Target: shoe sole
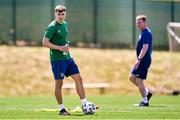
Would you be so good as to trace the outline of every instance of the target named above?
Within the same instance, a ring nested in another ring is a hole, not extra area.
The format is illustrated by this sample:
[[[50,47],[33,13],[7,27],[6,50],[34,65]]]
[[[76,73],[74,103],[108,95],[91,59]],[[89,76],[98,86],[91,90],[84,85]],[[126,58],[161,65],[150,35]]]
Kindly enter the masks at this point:
[[[146,106],[141,106],[138,104],[134,104],[135,107],[148,107],[150,105]]]

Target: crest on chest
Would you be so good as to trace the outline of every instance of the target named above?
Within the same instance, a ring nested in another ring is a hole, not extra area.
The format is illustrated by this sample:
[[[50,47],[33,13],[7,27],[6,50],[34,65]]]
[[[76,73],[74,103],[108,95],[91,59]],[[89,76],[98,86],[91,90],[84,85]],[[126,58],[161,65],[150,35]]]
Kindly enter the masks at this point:
[[[61,30],[60,29],[56,32],[61,33]]]

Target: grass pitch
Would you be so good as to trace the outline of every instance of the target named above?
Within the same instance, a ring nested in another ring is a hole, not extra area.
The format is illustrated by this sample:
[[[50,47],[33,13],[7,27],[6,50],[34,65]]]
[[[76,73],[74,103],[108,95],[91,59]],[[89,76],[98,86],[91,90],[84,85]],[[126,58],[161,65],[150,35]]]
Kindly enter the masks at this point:
[[[149,107],[135,107],[132,105],[138,101],[139,101],[139,97],[131,96],[92,96],[88,98],[90,102],[91,101],[97,104],[101,108],[93,115],[84,115],[81,113],[74,113],[70,116],[60,116],[58,115],[58,111],[41,111],[41,109],[56,109],[57,107],[56,101],[55,100],[53,96],[49,97],[41,96],[43,97],[37,96],[33,96],[35,97],[1,97],[0,100],[0,119],[180,119],[180,96],[153,96]],[[67,97],[65,95],[64,101],[65,107],[69,108],[73,106],[80,105],[80,103],[78,97],[71,96]]]

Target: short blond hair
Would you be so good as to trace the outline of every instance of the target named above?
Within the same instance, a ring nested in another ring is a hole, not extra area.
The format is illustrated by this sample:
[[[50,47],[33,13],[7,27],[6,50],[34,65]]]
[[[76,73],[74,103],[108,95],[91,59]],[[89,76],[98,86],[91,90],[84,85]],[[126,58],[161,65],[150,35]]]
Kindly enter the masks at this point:
[[[63,5],[57,5],[55,8],[55,12],[60,11],[61,12],[66,11],[66,7]]]
[[[138,15],[136,18],[136,20],[143,20],[144,23],[145,21],[146,23],[147,19],[146,15]]]

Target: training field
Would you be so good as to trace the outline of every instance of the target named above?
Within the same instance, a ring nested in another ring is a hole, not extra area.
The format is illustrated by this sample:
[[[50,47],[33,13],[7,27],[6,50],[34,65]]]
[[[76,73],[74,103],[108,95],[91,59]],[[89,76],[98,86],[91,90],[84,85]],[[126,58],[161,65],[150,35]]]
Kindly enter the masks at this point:
[[[139,99],[138,97],[128,96],[90,96],[92,97],[88,97],[90,101],[92,101],[98,105],[100,106],[100,108],[96,114],[92,115],[86,115],[86,116],[81,113],[74,113],[70,116],[59,116],[57,111],[41,111],[41,109],[56,109],[56,103],[54,97],[1,97],[0,100],[0,119],[180,119],[180,96],[156,96],[152,97],[151,105],[148,107],[134,107],[133,104],[140,100]],[[64,98],[64,102],[65,104],[68,108],[73,106],[80,105],[79,100],[77,97],[70,96]]]
[[[78,48],[70,48],[76,62],[79,66],[84,83],[92,83],[105,82],[110,84],[110,87],[106,91],[106,95],[99,96],[99,90],[95,89],[86,89],[86,93],[89,101],[91,101],[101,107],[96,114],[85,116],[81,113],[74,113],[70,116],[59,116],[56,110],[57,104],[54,97],[54,82],[49,61],[49,52],[47,48],[41,47],[24,47],[4,46],[0,46],[0,89],[0,119],[180,119],[180,96],[167,96],[174,90],[179,89],[180,83],[180,76],[179,72],[180,64],[180,53],[171,53],[167,51],[153,51],[153,62],[151,67],[146,85],[152,89],[154,93],[150,106],[146,108],[134,107],[133,104],[137,103],[140,99],[138,91],[132,83],[128,79],[129,73],[136,59],[134,50],[120,49],[122,50],[116,49],[111,50],[109,49],[100,49]],[[64,104],[69,108],[80,105],[78,97],[75,97],[75,90],[71,90],[70,94],[66,94],[63,90],[64,98]],[[63,81],[66,83],[75,83],[69,78]],[[49,109],[54,111],[43,111]],[[25,96],[27,97],[20,97]]]

